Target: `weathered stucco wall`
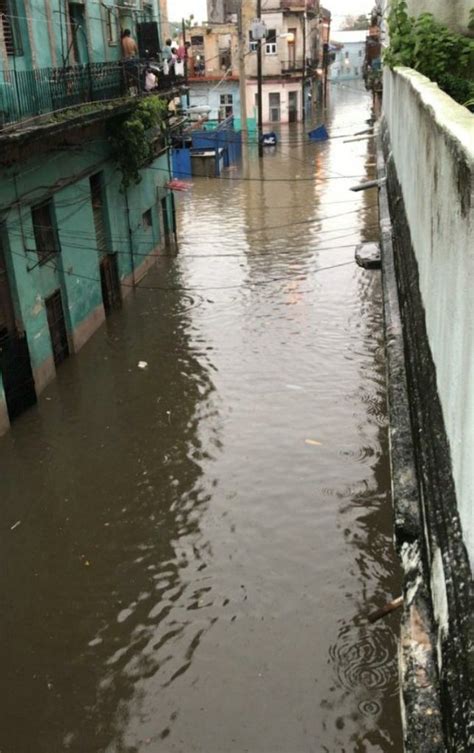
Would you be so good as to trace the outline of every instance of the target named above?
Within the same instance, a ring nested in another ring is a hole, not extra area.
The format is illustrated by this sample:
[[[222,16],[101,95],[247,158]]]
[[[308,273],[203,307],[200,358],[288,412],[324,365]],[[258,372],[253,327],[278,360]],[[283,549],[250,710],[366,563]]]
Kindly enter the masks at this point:
[[[469,11],[473,7],[472,0],[407,0],[408,10],[410,15],[417,16],[424,12],[430,12],[439,20],[452,28],[462,32],[466,32],[469,19]]]
[[[474,248],[472,240],[474,227],[474,117],[464,108],[456,103],[426,78],[409,69],[398,69],[395,73],[386,69],[384,79],[384,115],[389,132],[394,161],[402,191],[419,272],[420,290],[425,311],[428,336],[437,375],[437,385],[450,446],[454,479],[464,538],[472,565],[474,561],[474,511],[472,503],[474,491],[474,398],[472,387],[474,372]]]

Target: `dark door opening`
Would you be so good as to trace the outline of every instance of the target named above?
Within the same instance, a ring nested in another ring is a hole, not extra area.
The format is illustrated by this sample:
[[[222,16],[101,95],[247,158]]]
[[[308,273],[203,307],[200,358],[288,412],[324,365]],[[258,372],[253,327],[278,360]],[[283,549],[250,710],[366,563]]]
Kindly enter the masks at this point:
[[[61,297],[61,292],[58,290],[45,300],[46,311],[52,346],[55,365],[57,366],[65,360],[69,355],[69,348],[65,321]]]
[[[289,122],[292,123],[297,121],[297,110],[298,104],[297,106],[298,93],[295,91],[290,91],[289,94],[288,106],[289,118]]]
[[[89,62],[89,58],[87,44],[86,27],[85,23],[84,8],[81,3],[73,2],[69,2],[68,6],[70,25],[70,31],[71,43],[75,65],[84,65]]]
[[[120,280],[118,271],[117,254],[108,254],[101,259],[100,268],[102,295],[105,312],[109,314],[112,310],[120,307],[122,301]]]
[[[35,404],[37,400],[27,340],[26,336],[17,332],[13,305],[4,256],[0,240],[0,368],[9,418],[13,420],[25,410]]]
[[[171,230],[168,213],[167,206],[167,201],[166,197],[161,199],[161,204],[163,221],[164,239],[166,247],[169,247],[171,244]]]

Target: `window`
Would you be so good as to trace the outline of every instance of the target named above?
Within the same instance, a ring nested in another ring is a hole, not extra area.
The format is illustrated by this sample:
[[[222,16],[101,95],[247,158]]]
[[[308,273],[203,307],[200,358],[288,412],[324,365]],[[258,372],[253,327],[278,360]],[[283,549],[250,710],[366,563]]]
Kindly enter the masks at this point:
[[[276,93],[269,93],[269,106],[270,122],[278,122],[280,119],[280,92]]]
[[[18,22],[18,14],[15,0],[0,0],[0,14],[2,19],[3,33],[5,44],[5,48],[8,56],[21,55],[23,54],[21,39]]]
[[[59,252],[59,242],[53,218],[53,210],[52,201],[48,201],[31,209],[36,248],[40,264],[44,264],[49,259]]]
[[[219,115],[220,119],[225,119],[233,115],[233,94],[220,94],[220,104]]]
[[[265,48],[266,54],[276,54],[277,50],[276,37],[276,29],[269,29],[267,33],[266,38]]]
[[[361,57],[362,57],[362,50],[359,50],[358,52],[358,56]]]
[[[257,110],[258,110],[259,102],[259,96],[257,91],[254,96],[254,105]]]
[[[358,76],[359,74],[359,68],[357,67],[355,67],[354,70],[355,75]]]
[[[345,59],[348,60],[349,58],[349,53],[347,50],[345,53]]]
[[[253,39],[252,31],[249,31],[249,50],[250,52],[254,52],[258,50],[258,41]]]
[[[106,11],[106,23],[108,43],[110,45],[116,45],[118,40],[117,35],[117,22],[114,13],[111,9],[107,8]]]
[[[142,218],[142,225],[144,230],[147,231],[152,228],[152,212],[150,208],[143,213]]]

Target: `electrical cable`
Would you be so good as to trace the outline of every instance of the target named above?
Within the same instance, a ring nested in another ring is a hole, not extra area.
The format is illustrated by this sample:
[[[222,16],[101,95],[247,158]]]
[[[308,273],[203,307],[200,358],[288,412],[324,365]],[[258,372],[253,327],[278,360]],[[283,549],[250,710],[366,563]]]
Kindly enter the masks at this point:
[[[122,286],[132,288],[136,290],[158,290],[166,292],[173,291],[225,290],[246,288],[254,286],[258,287],[276,282],[289,281],[287,274],[286,276],[273,277],[267,280],[256,281],[233,285],[219,286],[148,286],[138,283],[137,285],[120,282]],[[102,280],[93,277],[62,269],[62,274],[80,279],[84,279],[90,281],[100,284]],[[355,259],[352,260],[324,267],[320,267],[311,273],[314,274],[344,266],[355,265]],[[292,277],[290,281],[301,280],[307,280],[307,275],[300,277]],[[47,261],[43,266],[51,268],[56,270],[56,267],[51,267]],[[17,255],[22,255],[15,252],[11,252]]]

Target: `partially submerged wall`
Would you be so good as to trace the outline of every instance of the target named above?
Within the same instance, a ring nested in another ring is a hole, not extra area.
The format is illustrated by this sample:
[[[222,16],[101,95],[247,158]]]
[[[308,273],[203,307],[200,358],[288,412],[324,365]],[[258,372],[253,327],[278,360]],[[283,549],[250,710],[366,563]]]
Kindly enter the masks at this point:
[[[474,245],[472,241],[474,192],[474,117],[420,74],[406,68],[384,72],[384,132],[395,264],[402,317],[410,407],[420,513],[424,531],[423,553],[434,618],[432,638],[439,675],[447,751],[469,751],[473,743],[473,599],[469,558],[474,564],[474,514],[472,503],[474,488],[474,408],[472,382],[474,359]],[[413,541],[409,527],[398,530],[399,546]]]

